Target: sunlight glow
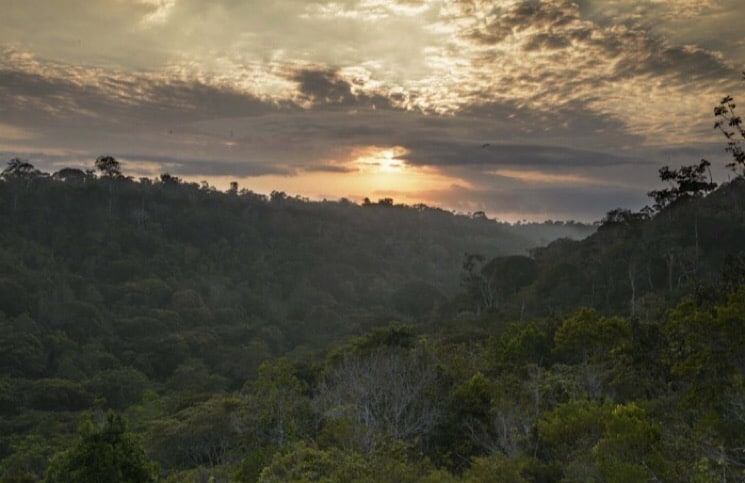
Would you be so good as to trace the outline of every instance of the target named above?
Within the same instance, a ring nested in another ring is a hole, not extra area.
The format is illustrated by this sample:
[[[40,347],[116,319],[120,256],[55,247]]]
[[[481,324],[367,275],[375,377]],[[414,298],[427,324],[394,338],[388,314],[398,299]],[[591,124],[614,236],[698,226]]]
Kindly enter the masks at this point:
[[[566,174],[548,173],[535,170],[498,169],[486,172],[487,174],[515,179],[520,181],[536,183],[555,184],[598,185],[605,185],[612,184],[606,181],[574,174]]]
[[[402,157],[406,155],[408,151],[404,148],[397,146],[390,148],[381,148],[374,146],[360,149],[353,152],[354,159],[352,163],[354,167],[363,173],[388,173],[395,174],[405,172],[407,167]]]
[[[284,191],[291,196],[299,195],[313,200],[346,198],[360,203],[366,196],[375,201],[380,198],[391,197],[398,203],[414,204],[423,202],[435,206],[438,201],[432,197],[432,193],[441,193],[450,190],[454,184],[468,188],[473,187],[469,182],[431,167],[410,165],[404,157],[408,152],[400,146],[361,146],[352,149],[346,156],[349,161],[345,162],[330,160],[325,165],[345,168],[349,170],[336,172],[320,171],[301,171],[292,175],[272,175],[238,178],[240,186],[259,193],[267,194],[274,190]],[[237,178],[207,176],[207,181],[221,189],[227,189],[229,182]],[[206,177],[195,177],[185,176],[184,179],[197,182]]]

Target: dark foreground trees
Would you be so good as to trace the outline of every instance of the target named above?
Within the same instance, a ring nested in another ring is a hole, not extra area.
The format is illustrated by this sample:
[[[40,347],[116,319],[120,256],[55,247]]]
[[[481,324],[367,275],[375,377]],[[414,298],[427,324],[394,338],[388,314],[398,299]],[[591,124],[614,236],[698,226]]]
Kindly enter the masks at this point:
[[[655,209],[660,210],[680,199],[703,196],[716,188],[717,184],[712,181],[709,161],[702,159],[697,165],[683,166],[676,170],[665,166],[659,169],[659,176],[662,181],[668,183],[669,187],[664,189],[651,191],[647,194],[655,200]]]
[[[736,105],[735,100],[730,96],[725,96],[714,109],[714,114],[717,119],[714,128],[720,130],[728,140],[728,144],[726,150],[733,156],[733,161],[726,166],[740,175],[745,175],[745,152],[742,147],[742,141],[745,140],[745,128],[743,125],[742,118],[735,113]],[[745,71],[742,76],[745,80]]]
[[[44,481],[48,483],[98,483],[102,482],[121,483],[142,483],[158,481],[158,465],[147,458],[141,446],[133,434],[128,431],[124,420],[118,415],[110,413],[102,427],[96,427],[88,417],[81,420],[79,440],[68,450],[58,453],[52,458]]]

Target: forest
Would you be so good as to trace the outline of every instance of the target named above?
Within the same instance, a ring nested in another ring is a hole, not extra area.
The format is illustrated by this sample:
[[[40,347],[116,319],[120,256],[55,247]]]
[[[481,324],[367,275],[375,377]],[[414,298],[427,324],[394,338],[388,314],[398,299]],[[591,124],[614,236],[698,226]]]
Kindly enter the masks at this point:
[[[566,222],[506,224],[481,214],[457,214],[425,205],[405,206],[385,198],[376,202],[312,201],[275,192],[266,197],[234,184],[225,192],[164,173],[157,179],[127,177],[115,157],[101,155],[88,170],[69,168],[46,174],[24,159],[10,159],[0,181],[0,482],[283,482],[287,481],[362,482],[538,482],[743,481],[745,477],[745,220],[745,132],[729,96],[714,111],[732,157],[733,180],[718,186],[710,179],[708,162],[659,171],[664,188],[649,193],[654,205],[639,212],[618,208],[595,226]]]

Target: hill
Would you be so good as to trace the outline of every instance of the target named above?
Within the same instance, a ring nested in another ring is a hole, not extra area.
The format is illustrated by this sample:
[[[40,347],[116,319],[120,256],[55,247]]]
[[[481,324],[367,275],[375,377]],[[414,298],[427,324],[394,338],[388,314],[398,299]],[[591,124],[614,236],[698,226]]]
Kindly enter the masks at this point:
[[[349,202],[311,202],[274,192],[269,198],[235,188],[226,193],[172,179],[133,181],[114,176],[32,174],[7,178],[0,184],[0,243],[0,481],[62,481],[107,473],[113,466],[91,464],[111,457],[142,478],[169,481],[411,481],[687,481],[710,481],[716,474],[735,479],[740,467],[743,427],[743,258],[737,242],[745,229],[745,183],[740,178],[703,197],[684,197],[653,215],[614,209],[596,230],[572,223],[546,223],[553,234],[593,233],[582,239],[563,238],[525,252],[538,226],[514,226],[423,206],[398,206],[387,200],[359,206]]]
[[[479,306],[512,319],[525,315],[540,316],[569,313],[579,307],[590,307],[604,314],[637,317],[648,321],[659,317],[665,309],[676,304],[685,296],[695,292],[700,296],[709,296],[723,280],[740,280],[743,275],[743,250],[739,243],[745,235],[745,180],[738,178],[704,197],[684,197],[653,216],[649,212],[635,213],[621,209],[611,211],[592,235],[580,240],[560,239],[531,251],[530,257],[499,257],[473,268],[470,277],[470,291],[460,298],[462,308]]]

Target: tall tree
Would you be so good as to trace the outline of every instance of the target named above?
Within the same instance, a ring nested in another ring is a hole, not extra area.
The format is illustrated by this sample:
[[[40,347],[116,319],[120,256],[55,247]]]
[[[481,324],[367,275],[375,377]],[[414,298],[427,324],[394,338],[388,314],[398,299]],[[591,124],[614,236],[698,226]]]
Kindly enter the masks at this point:
[[[0,178],[11,182],[13,187],[13,210],[14,212],[18,209],[19,191],[27,189],[32,179],[42,174],[41,171],[37,169],[28,161],[17,158],[13,158],[7,163],[8,165],[0,174]]]
[[[726,149],[733,157],[733,161],[726,166],[741,176],[745,175],[745,151],[742,146],[742,141],[745,140],[745,128],[741,117],[735,113],[736,104],[732,96],[725,96],[714,109],[714,115],[718,119],[715,123],[714,128],[720,130],[728,140],[728,145]],[[743,78],[745,81],[745,72],[743,72]]]
[[[119,178],[123,177],[121,171],[121,167],[120,162],[116,160],[113,156],[106,155],[97,157],[95,163],[95,167],[103,176],[111,178]]]
[[[683,166],[676,170],[665,166],[659,169],[659,176],[662,181],[668,183],[669,187],[664,189],[651,191],[647,194],[655,200],[655,208],[661,210],[679,199],[702,196],[716,188],[717,184],[712,181],[709,161],[702,159],[698,164]]]
[[[34,167],[31,163],[26,160],[23,160],[19,158],[13,158],[7,163],[8,165],[2,172],[0,176],[4,178],[26,178],[35,176],[41,173],[39,170]]]

